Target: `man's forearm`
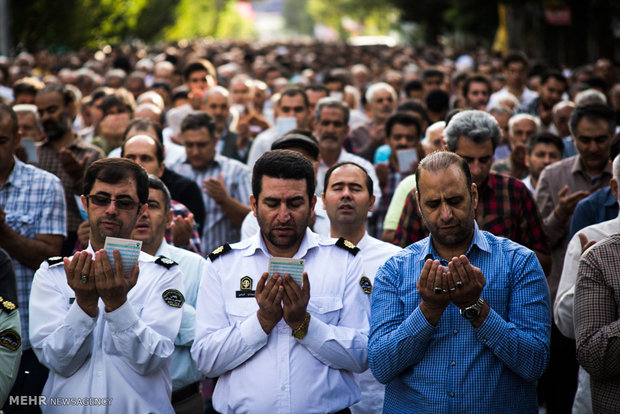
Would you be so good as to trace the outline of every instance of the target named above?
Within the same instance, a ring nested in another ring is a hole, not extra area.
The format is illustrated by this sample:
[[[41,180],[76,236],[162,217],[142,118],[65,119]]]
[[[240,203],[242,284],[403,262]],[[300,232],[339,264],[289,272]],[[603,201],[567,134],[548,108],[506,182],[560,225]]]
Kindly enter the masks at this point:
[[[49,257],[60,255],[63,240],[63,236],[59,235],[35,235],[35,238],[28,238],[19,234],[5,224],[0,226],[0,246],[8,252],[10,256],[25,265],[34,270],[38,269],[42,261]]]
[[[240,228],[243,220],[250,211],[251,209],[249,206],[242,203],[234,198],[230,196],[220,204],[220,206],[225,214],[231,221],[235,226]]]

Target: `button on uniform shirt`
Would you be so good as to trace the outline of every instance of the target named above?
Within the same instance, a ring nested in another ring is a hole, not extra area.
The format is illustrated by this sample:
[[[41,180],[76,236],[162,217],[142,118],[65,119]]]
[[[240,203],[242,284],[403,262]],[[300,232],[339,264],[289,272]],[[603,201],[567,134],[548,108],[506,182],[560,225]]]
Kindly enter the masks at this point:
[[[594,413],[606,413],[617,412],[620,405],[620,352],[618,345],[618,334],[620,327],[618,316],[620,309],[620,250],[620,234],[615,234],[593,246],[586,252],[580,262],[575,292],[574,312],[578,362],[589,372],[591,382],[592,408]]]
[[[64,189],[67,209],[67,232],[75,232],[82,221],[74,196],[82,194],[82,176],[77,178],[67,173],[60,161],[58,152],[49,141],[45,141],[42,145],[37,148],[37,153],[38,161],[37,166],[57,176],[61,181]],[[85,143],[80,137],[76,136],[74,140],[66,148],[72,152],[78,160],[82,160],[85,156],[89,155],[84,171],[94,162],[105,157],[101,149],[93,145]]]
[[[534,252],[511,241],[479,230],[476,223],[474,238],[466,254],[470,262],[482,271],[487,282],[480,296],[490,305],[490,312],[481,326],[476,328],[460,315],[458,307],[450,303],[436,326],[429,324],[419,307],[421,300],[416,287],[424,262],[429,258],[441,260],[443,265],[448,265],[432,247],[431,238],[426,238],[408,247],[390,259],[378,270],[373,290],[371,312],[371,329],[369,341],[369,362],[373,373],[379,381],[386,384],[384,413],[532,413],[538,411],[536,381],[544,372],[548,359],[551,318],[548,289],[544,274]]]
[[[25,164],[15,158],[15,165],[6,182],[0,186],[0,205],[6,214],[5,223],[12,229],[22,236],[32,238],[37,234],[61,235],[66,237],[66,211],[64,191],[60,180],[52,174],[31,165]],[[22,327],[22,346],[24,350],[31,348],[28,333],[29,314],[28,309],[29,300],[34,271],[17,260],[13,259],[17,285],[17,292],[20,309],[20,319]]]
[[[608,164],[599,177],[590,177],[583,168],[579,156],[574,156],[548,166],[544,169],[537,184],[536,201],[543,220],[544,231],[550,243],[552,264],[548,280],[552,301],[555,300],[567,245],[569,241],[569,228],[571,221],[571,216],[567,220],[558,218],[555,213],[555,208],[559,203],[559,193],[567,184],[569,194],[582,190],[593,192],[608,185],[611,177],[611,168]]]
[[[249,205],[249,197],[251,193],[251,177],[249,169],[240,162],[221,155],[216,155],[205,171],[197,171],[186,161],[174,167],[174,171],[195,181],[199,187],[203,190],[203,181],[208,178],[218,179],[221,173],[227,191],[229,195],[244,204]],[[206,212],[202,236],[202,248],[204,252],[209,252],[226,243],[240,240],[240,229],[233,225],[219,205],[203,191],[201,192],[205,206]]]
[[[196,313],[195,309],[200,280],[205,273],[206,261],[202,256],[174,246],[163,241],[154,256],[164,257],[174,260],[183,274],[185,303],[183,305],[183,315],[179,332],[175,340],[175,349],[171,357],[170,369],[173,391],[177,390],[200,380],[202,376],[197,368],[196,363],[191,359],[190,349],[194,339],[194,333]]]
[[[359,248],[363,263],[364,275],[368,277],[372,284],[374,282],[375,276],[379,267],[383,265],[389,258],[402,250],[401,248],[390,243],[387,243],[372,237],[366,233],[356,246]],[[352,414],[373,414],[382,412],[385,386],[376,380],[372,374],[371,370],[368,370],[356,376],[360,384],[361,392],[361,398],[359,402],[351,407]],[[367,296],[370,301],[371,297],[369,293]]]
[[[197,306],[196,337],[192,350],[192,355],[200,370],[209,377],[219,376],[213,396],[213,406],[220,413],[332,413],[348,407],[359,400],[360,392],[352,373],[367,370],[368,300],[359,283],[363,273],[362,262],[359,256],[335,245],[335,239],[322,239],[307,229],[295,258],[305,259],[304,269],[308,274],[310,285],[310,298],[307,310],[311,315],[307,335],[301,340],[294,339],[290,328],[282,318],[268,335],[264,332],[257,318],[258,305],[253,292],[262,273],[268,270],[270,256],[260,234],[231,246],[232,249],[209,262],[206,275],[201,282]]]
[[[39,361],[50,369],[48,378],[42,394],[48,400],[43,412],[56,413],[82,413],[103,412],[126,413],[174,413],[170,402],[171,388],[169,364],[182,317],[182,309],[168,304],[164,299],[168,290],[184,291],[183,277],[177,265],[169,269],[155,262],[156,258],[141,251],[139,258],[140,273],[136,284],[129,292],[125,303],[112,312],[105,312],[103,301],[99,300],[98,316],[92,318],[82,310],[75,300],[75,294],[67,283],[63,262],[50,266],[46,260],[36,273],[32,289],[31,318],[30,330],[33,349]],[[51,398],[111,398],[108,405],[53,405]],[[90,245],[88,251],[93,252]]]
[[[481,229],[489,232],[495,235],[508,238],[535,251],[548,254],[549,250],[546,237],[542,229],[542,220],[533,197],[522,182],[512,177],[490,172],[487,182],[478,188],[478,204],[476,210],[476,219]],[[404,247],[428,236],[428,232],[419,214],[415,192],[411,191],[408,196],[396,231],[394,243]]]

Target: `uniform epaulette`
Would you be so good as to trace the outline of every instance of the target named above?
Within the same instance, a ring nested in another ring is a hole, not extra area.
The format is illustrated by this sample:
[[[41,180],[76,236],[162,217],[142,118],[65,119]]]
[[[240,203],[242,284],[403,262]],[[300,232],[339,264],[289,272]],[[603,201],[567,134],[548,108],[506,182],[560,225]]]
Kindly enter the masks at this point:
[[[60,264],[63,263],[63,257],[59,256],[55,256],[47,259],[46,260],[48,263],[49,267],[52,267]]]
[[[177,265],[177,263],[171,259],[168,258],[164,256],[159,256],[155,261],[155,263],[163,266],[167,269],[169,269],[172,267]]]
[[[225,254],[232,250],[230,245],[227,243],[212,251],[208,256],[211,261],[213,261],[220,256]]]
[[[341,237],[342,238],[339,238],[335,244],[335,245],[348,251],[353,255],[356,256],[360,249],[357,247],[351,242]]]
[[[8,313],[10,313],[14,311],[17,307],[14,303],[8,300],[4,300],[4,298],[0,296],[0,308]]]

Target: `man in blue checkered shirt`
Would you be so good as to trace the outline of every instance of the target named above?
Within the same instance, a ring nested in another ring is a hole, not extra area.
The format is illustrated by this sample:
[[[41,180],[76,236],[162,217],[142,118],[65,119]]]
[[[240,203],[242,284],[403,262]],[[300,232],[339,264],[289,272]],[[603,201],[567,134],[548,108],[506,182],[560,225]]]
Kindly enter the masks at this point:
[[[369,347],[369,361],[372,372],[379,381],[386,384],[384,413],[414,412],[419,413],[538,413],[536,384],[546,367],[549,353],[550,317],[549,291],[543,271],[534,253],[525,247],[504,238],[479,230],[474,216],[478,195],[466,162],[456,154],[448,152],[436,152],[421,160],[417,174],[417,196],[420,212],[430,236],[413,244],[386,262],[377,273],[373,290]]]

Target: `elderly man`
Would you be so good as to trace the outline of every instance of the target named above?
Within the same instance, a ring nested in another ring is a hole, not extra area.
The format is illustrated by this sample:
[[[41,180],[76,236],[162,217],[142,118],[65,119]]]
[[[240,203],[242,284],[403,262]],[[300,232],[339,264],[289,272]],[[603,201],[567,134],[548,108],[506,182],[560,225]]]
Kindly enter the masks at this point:
[[[232,245],[225,244],[212,253],[198,294],[196,329],[196,338],[192,347],[192,355],[203,373],[210,377],[219,376],[213,396],[214,409],[222,413],[257,413],[340,412],[359,400],[360,392],[352,372],[363,372],[367,367],[368,300],[361,285],[364,275],[357,248],[343,239],[321,239],[307,228],[316,197],[314,193],[314,174],[312,164],[300,154],[286,150],[274,150],[261,156],[254,167],[252,205],[261,230],[252,237]],[[294,278],[286,271],[269,271],[271,262],[279,266],[292,266],[290,272],[301,278]]]
[[[372,84],[366,91],[365,96],[369,106],[370,117],[370,121],[354,128],[351,132],[344,145],[347,150],[371,162],[373,161],[374,155],[377,148],[385,143],[386,136],[385,131],[385,124],[394,111],[398,102],[398,97],[393,87],[387,83],[383,82]]]
[[[492,167],[492,171],[509,175],[516,178],[521,179],[525,178],[528,173],[528,169],[525,163],[525,158],[529,143],[539,129],[540,122],[534,117],[528,114],[519,114],[511,117],[508,123],[510,151],[510,155],[506,159],[495,162]]]
[[[478,200],[477,186],[473,181],[466,161],[454,153],[442,151],[430,154],[420,162],[416,175],[416,192],[420,213],[430,232],[430,236],[410,246],[403,252],[389,259],[376,276],[372,299],[369,359],[372,372],[379,381],[387,384],[383,413],[415,412],[428,413],[457,411],[466,412],[538,412],[536,382],[545,370],[549,352],[550,310],[548,289],[542,269],[534,253],[521,245],[479,229],[474,217]]]
[[[229,91],[225,88],[221,86],[214,86],[205,92],[202,110],[212,117],[215,123],[215,134],[217,138],[217,143],[216,152],[225,156],[236,159],[243,162],[246,156],[246,151],[239,152],[237,146],[237,133],[230,130],[231,118],[231,99]]]
[[[146,171],[136,163],[122,158],[100,160],[92,164],[85,173],[82,203],[87,212],[90,226],[90,241],[88,249],[77,253],[71,258],[52,258],[43,263],[37,272],[33,283],[30,326],[32,346],[40,361],[51,370],[43,394],[50,403],[42,407],[45,413],[90,413],[94,406],[104,406],[115,412],[173,412],[170,400],[171,387],[169,363],[174,347],[174,340],[181,324],[184,286],[182,275],[175,264],[141,252],[129,274],[124,271],[120,252],[115,248],[110,258],[104,249],[107,237],[129,238],[140,215],[147,209],[148,193],[148,179]],[[64,399],[77,402],[53,404]]]

